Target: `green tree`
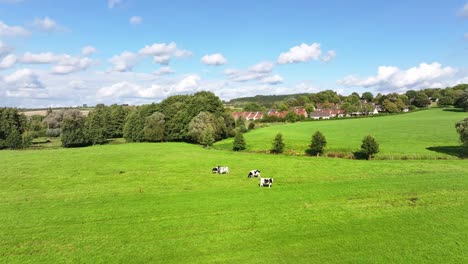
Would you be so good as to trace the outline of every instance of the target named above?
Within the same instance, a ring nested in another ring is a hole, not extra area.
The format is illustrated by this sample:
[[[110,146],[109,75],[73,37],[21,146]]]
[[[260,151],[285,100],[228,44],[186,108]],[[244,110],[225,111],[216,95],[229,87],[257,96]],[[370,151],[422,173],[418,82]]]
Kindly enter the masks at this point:
[[[146,117],[145,121],[145,125],[143,131],[145,140],[151,142],[159,142],[164,141],[165,129],[165,115],[159,112],[155,112],[150,116]]]
[[[261,106],[258,103],[254,102],[251,102],[247,103],[244,107],[244,111],[259,111],[261,110]]]
[[[370,92],[364,92],[361,97],[361,99],[366,100],[366,102],[371,103],[374,98],[373,94]]]
[[[28,119],[15,108],[0,108],[0,149],[8,148],[13,149],[17,149],[24,148],[30,145],[31,141],[28,135],[27,131],[30,125],[29,124]]]
[[[215,126],[214,117],[211,113],[207,112],[200,112],[197,116],[193,118],[189,125],[189,129],[188,134],[192,142],[198,143],[204,145],[206,139],[208,138],[207,133],[211,133],[211,136],[214,141]]]
[[[278,133],[275,137],[274,142],[273,140],[272,148],[270,151],[271,153],[278,154],[283,153],[285,145],[283,141],[283,138],[281,133]]]
[[[89,139],[91,140],[93,144],[102,144],[107,143],[107,138],[110,137],[109,129],[110,125],[110,109],[103,104],[99,104],[91,111],[86,119],[86,123],[88,135]]]
[[[290,111],[286,114],[285,119],[288,123],[289,122],[293,123],[297,121],[299,118],[297,114],[293,111]]]
[[[314,133],[312,137],[311,144],[309,145],[309,149],[306,150],[306,153],[310,155],[314,155],[319,156],[319,155],[324,153],[324,150],[327,144],[327,142],[325,136],[319,131],[318,131]]]
[[[66,148],[77,147],[82,147],[87,146],[92,144],[92,140],[89,138],[86,127],[85,122],[85,118],[80,115],[78,116],[68,116],[63,119],[61,136],[62,146]]]
[[[413,102],[411,103],[417,107],[428,107],[431,103],[430,99],[424,91],[419,91],[414,98]]]
[[[389,100],[390,99],[385,99],[383,102],[382,106],[385,111],[389,113],[395,113],[399,112],[399,109],[397,105]]]
[[[114,104],[110,106],[110,114],[109,129],[108,133],[111,138],[119,138],[123,137],[123,132],[125,124],[125,121],[130,111],[129,109],[123,106]]]
[[[465,119],[456,123],[455,127],[460,136],[460,140],[464,146],[468,149],[468,118],[465,118]]]
[[[465,111],[468,111],[468,87],[461,95],[457,100],[456,102],[456,106],[461,108]]]
[[[243,136],[243,135],[244,134],[239,131],[237,131],[235,137],[234,136],[233,146],[233,150],[236,151],[240,151],[245,149],[246,147],[246,143]]]
[[[211,127],[209,127],[203,131],[202,134],[202,138],[200,144],[206,147],[212,146],[215,141],[215,140],[213,136],[214,132],[212,131]]]
[[[367,155],[369,161],[370,160],[371,160],[372,155],[373,155],[379,152],[379,145],[376,141],[372,136],[368,135],[362,140],[361,151],[363,154]]]

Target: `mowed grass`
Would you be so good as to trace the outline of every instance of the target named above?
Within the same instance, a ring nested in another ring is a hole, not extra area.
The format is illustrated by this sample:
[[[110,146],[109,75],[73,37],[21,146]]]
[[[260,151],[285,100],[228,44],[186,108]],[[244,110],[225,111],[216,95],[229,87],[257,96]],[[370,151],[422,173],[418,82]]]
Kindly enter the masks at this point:
[[[69,262],[92,263],[467,263],[468,211],[467,195],[468,179],[468,168],[466,160],[393,160],[370,161],[242,153],[203,149],[198,146],[179,143],[158,144],[130,144],[99,146],[79,149],[54,149],[0,152],[0,263],[54,263]],[[276,181],[271,189],[258,187],[258,179],[247,179],[248,170],[259,168],[264,177],[273,177]],[[211,168],[217,165],[230,166],[230,175],[211,174]]]
[[[455,128],[455,123],[468,116],[466,112],[447,111],[442,109],[431,109],[423,111],[398,115],[353,119],[329,120],[293,123],[268,127],[254,130],[243,135],[247,144],[247,151],[264,152],[271,149],[273,140],[277,133],[282,133],[285,144],[286,152],[295,153],[302,155],[310,144],[313,133],[320,130],[325,136],[328,143],[326,148],[327,152],[351,153],[359,150],[364,136],[372,135],[380,145],[380,152],[375,157],[388,159],[397,158],[407,158],[411,159],[428,158],[457,158],[461,151],[459,137]],[[216,143],[215,147],[221,149],[232,149],[233,138]]]

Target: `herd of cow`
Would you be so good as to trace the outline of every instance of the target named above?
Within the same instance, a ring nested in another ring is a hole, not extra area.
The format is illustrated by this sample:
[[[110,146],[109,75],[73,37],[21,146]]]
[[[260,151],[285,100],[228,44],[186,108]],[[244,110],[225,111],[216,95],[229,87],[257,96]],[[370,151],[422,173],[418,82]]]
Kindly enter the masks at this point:
[[[250,178],[259,178],[260,182],[259,183],[259,187],[261,187],[268,186],[270,189],[274,181],[274,179],[272,178],[262,178],[260,174],[260,170],[256,169],[257,170],[252,170],[249,172],[247,177]],[[217,166],[213,168],[212,169],[212,173],[223,174],[229,174],[229,168],[227,167],[221,166]]]

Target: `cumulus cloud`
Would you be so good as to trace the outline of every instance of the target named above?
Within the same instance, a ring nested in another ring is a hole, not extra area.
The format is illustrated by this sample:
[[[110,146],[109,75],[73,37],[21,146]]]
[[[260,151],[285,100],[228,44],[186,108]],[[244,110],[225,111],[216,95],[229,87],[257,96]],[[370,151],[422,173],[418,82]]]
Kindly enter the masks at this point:
[[[112,65],[112,70],[114,71],[123,72],[130,71],[135,67],[139,60],[139,56],[137,54],[127,51],[125,51],[121,53],[121,54],[113,56],[109,61]]]
[[[93,60],[89,58],[85,57],[76,57],[66,54],[55,54],[50,52],[38,53],[36,54],[28,52],[21,57],[20,62],[26,64],[55,64],[52,68],[52,74],[68,74],[74,72],[86,70],[88,68],[93,64]]]
[[[220,53],[216,53],[216,54],[207,55],[203,56],[201,60],[203,64],[215,66],[222,65],[226,64],[227,62],[226,58],[221,54]]]
[[[301,45],[293,47],[287,52],[281,53],[277,60],[279,64],[287,64],[294,63],[307,62],[313,60],[318,60],[322,53],[321,48],[319,43],[313,43],[310,45],[303,43]]]
[[[166,75],[174,73],[174,72],[170,67],[166,66],[165,67],[161,67],[161,68],[154,72],[154,74],[159,76]]]
[[[108,7],[112,9],[113,8],[117,5],[122,3],[122,0],[108,0]]]
[[[42,84],[39,80],[37,75],[31,70],[27,68],[23,69],[21,69],[14,72],[10,74],[5,76],[3,79],[6,84],[10,85],[15,89],[22,89],[39,88],[43,88]]]
[[[40,30],[50,32],[63,30],[66,29],[58,24],[57,23],[57,22],[52,19],[48,17],[43,17],[45,18],[36,18],[33,23],[34,26]]]
[[[0,40],[0,57],[3,56],[4,56],[11,53],[12,51],[13,53],[14,48],[10,46],[7,45],[7,44]]]
[[[225,69],[224,73],[230,81],[239,82],[258,81],[265,84],[278,84],[283,81],[282,77],[278,75],[272,76],[271,75],[273,69],[275,64],[271,62],[265,61],[267,62],[261,62],[250,67],[246,70],[230,69]]]
[[[143,22],[143,18],[139,16],[133,16],[129,19],[129,23],[132,25],[138,25],[142,23]]]
[[[0,37],[13,37],[26,36],[30,34],[30,32],[24,28],[20,26],[10,26],[1,21],[0,22]]]
[[[333,50],[329,50],[331,51],[328,51],[326,55],[322,57],[322,61],[327,63],[328,62],[329,62],[335,58],[336,56],[336,52]]]
[[[275,74],[277,75],[269,76],[268,76],[262,79],[260,82],[266,84],[275,85],[283,83],[284,79],[279,75]]]
[[[148,45],[143,48],[139,50],[139,54],[143,56],[153,56],[154,62],[160,64],[165,65],[169,64],[172,57],[182,58],[190,56],[192,55],[191,51],[178,49],[176,43],[172,42],[168,44],[164,43],[155,43],[151,45]]]
[[[379,66],[377,75],[365,78],[359,78],[353,75],[345,77],[344,79],[338,81],[339,84],[351,87],[363,87],[367,88],[372,87],[377,87],[381,90],[399,92],[403,92],[410,89],[418,89],[439,86],[440,83],[449,79],[454,76],[457,70],[451,67],[444,67],[439,63],[435,62],[430,64],[422,63],[418,66],[406,70],[402,70],[397,67],[391,66]]]
[[[84,47],[83,47],[81,51],[81,54],[87,56],[93,54],[97,52],[97,49],[94,47],[89,45]]]
[[[61,55],[57,55],[53,53],[49,52],[38,53],[34,54],[34,53],[27,52],[21,57],[21,62],[25,64],[48,64],[53,63],[59,60]]]
[[[468,3],[467,3],[458,11],[458,15],[465,18],[468,18]]]
[[[16,65],[17,60],[16,56],[12,54],[10,54],[4,57],[5,58],[0,59],[0,70],[5,69],[13,68],[12,67]]]

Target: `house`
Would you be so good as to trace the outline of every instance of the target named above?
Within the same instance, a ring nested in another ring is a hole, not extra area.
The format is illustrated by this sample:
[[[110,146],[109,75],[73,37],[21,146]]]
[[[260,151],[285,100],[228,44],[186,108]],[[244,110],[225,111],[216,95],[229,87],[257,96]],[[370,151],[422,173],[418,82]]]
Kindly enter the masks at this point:
[[[246,120],[252,120],[254,121],[259,120],[263,118],[263,113],[261,112],[233,112],[232,117],[236,120],[240,117],[241,117]]]
[[[315,120],[324,119],[330,119],[332,116],[332,110],[317,110],[311,113],[310,112],[310,117]]]

